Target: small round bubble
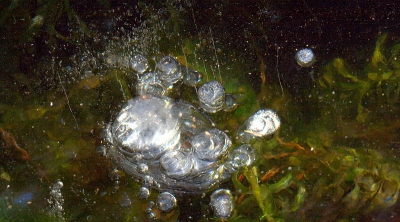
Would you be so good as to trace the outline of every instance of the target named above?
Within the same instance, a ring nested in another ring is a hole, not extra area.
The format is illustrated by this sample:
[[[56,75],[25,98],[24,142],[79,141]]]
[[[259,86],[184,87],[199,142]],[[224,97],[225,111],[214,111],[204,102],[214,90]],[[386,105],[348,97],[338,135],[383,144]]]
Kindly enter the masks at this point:
[[[157,198],[157,206],[160,211],[165,212],[169,212],[175,208],[177,203],[176,199],[171,193],[167,192],[162,192],[164,193],[160,193]]]
[[[117,116],[111,130],[113,137],[117,143],[121,145],[119,148],[124,152],[129,152],[133,157],[133,154],[137,153],[141,154],[144,159],[155,159],[159,157],[168,150],[179,149],[178,145],[180,138],[180,125],[178,115],[173,106],[170,100],[147,95],[145,95],[129,100],[128,102]]]
[[[231,141],[227,135],[223,131],[216,129],[210,129],[212,130],[205,131],[197,135],[193,138],[191,143],[194,151],[199,159],[210,161],[215,161],[219,159],[226,153],[228,149],[231,145]]]
[[[150,196],[150,192],[149,188],[145,187],[140,187],[138,191],[138,197],[141,199],[146,199]]]
[[[248,144],[242,144],[242,145],[238,147],[230,153],[230,155],[224,165],[227,170],[232,173],[235,172],[242,167],[247,167],[254,163],[256,159],[257,155],[256,151]]]
[[[180,69],[180,65],[176,59],[174,57],[170,56],[166,56],[162,58],[161,58],[156,65],[156,71],[160,79],[164,82],[168,84],[172,84],[175,83],[182,78],[182,74]]]
[[[225,219],[230,217],[234,207],[233,204],[233,199],[232,195],[230,191],[225,189],[218,189],[211,194],[210,199],[210,204],[214,212],[214,215],[219,218],[223,218]]]
[[[162,96],[166,94],[167,90],[167,89],[163,84],[162,82],[156,74],[152,72],[148,72],[150,73],[145,73],[144,75],[140,76],[136,85],[136,89],[139,95],[144,95],[148,94],[156,96]]]
[[[148,171],[148,165],[144,163],[139,163],[137,167],[138,172],[141,173],[146,174]]]
[[[202,108],[207,112],[214,113],[222,109],[224,105],[225,101],[225,91],[223,86],[217,81],[210,81],[201,86],[198,90],[198,97],[200,104],[201,108]]]
[[[192,170],[193,164],[192,156],[185,152],[183,152],[179,150],[174,150],[176,151],[170,151],[164,154],[160,159],[160,164],[166,175],[173,178],[181,178],[186,176],[190,174],[191,170]]]
[[[147,58],[146,58],[140,54],[136,54],[131,58],[130,63],[131,68],[137,72],[138,74],[142,74],[147,70],[149,65],[148,62]]]
[[[263,109],[258,111],[254,114],[248,119],[245,132],[246,132],[256,137],[258,137],[269,136],[273,134],[279,129],[280,125],[280,120],[276,113],[274,111],[267,109]]]
[[[184,71],[183,82],[188,85],[192,86],[196,86],[202,79],[202,75],[201,73],[190,68],[184,67],[186,68],[183,68]]]
[[[315,63],[316,59],[316,57],[312,50],[308,48],[305,48],[300,50],[296,53],[295,58],[298,64],[302,67],[310,67]]]

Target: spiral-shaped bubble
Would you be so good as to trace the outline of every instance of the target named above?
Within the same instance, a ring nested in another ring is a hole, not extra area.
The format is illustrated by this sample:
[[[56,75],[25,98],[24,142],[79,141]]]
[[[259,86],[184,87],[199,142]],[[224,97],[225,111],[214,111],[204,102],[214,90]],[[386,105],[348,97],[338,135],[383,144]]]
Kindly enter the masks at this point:
[[[170,151],[165,153],[160,159],[160,164],[163,170],[167,176],[178,179],[182,178],[190,174],[193,167],[193,160],[192,156],[188,153],[178,150],[173,150],[175,151]]]
[[[257,155],[256,151],[252,148],[250,144],[242,144],[242,145],[233,150],[230,154],[227,160],[224,164],[225,169],[227,169],[230,173],[234,173],[235,172],[242,167],[247,167],[253,164],[257,157]]]
[[[225,155],[228,149],[231,145],[231,141],[229,137],[222,131],[216,128],[209,130],[205,131],[193,137],[191,144],[195,153],[198,158],[203,160],[210,161],[215,161],[219,159],[224,155]]]
[[[166,56],[162,58],[161,58],[156,65],[156,72],[160,79],[161,80],[167,85],[169,85],[175,83],[179,80],[182,79],[181,67],[177,60],[173,57],[171,56]]]
[[[210,113],[214,113],[221,110],[223,108],[225,101],[225,90],[223,86],[217,81],[210,81],[201,86],[198,90],[198,97],[200,105],[200,107],[204,109],[205,111]]]
[[[258,137],[269,136],[273,134],[279,129],[280,125],[280,120],[276,113],[272,110],[267,109],[263,109],[258,111],[250,117],[246,123],[246,127],[245,132],[246,132],[256,137]]]
[[[146,73],[139,77],[138,81],[136,85],[136,88],[139,95],[146,95],[146,94],[159,96],[163,96],[166,94],[167,90],[165,86],[164,86],[162,82],[156,74],[152,72],[148,72],[150,73]]]

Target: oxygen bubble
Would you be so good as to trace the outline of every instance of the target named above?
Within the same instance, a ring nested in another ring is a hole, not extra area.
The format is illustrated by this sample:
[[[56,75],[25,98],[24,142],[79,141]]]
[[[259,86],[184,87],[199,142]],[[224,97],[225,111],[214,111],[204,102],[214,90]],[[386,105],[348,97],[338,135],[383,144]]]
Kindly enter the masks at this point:
[[[150,195],[150,191],[147,187],[143,187],[143,186],[139,188],[138,193],[138,197],[141,199],[147,199]]]
[[[180,66],[178,62],[174,57],[170,56],[166,56],[162,58],[161,58],[156,65],[156,72],[160,79],[164,82],[168,84],[172,84],[175,83],[181,79],[182,79],[182,75]]]
[[[148,68],[149,65],[148,62],[147,58],[146,58],[140,54],[137,54],[133,56],[130,61],[130,67],[134,70],[139,74],[143,74]]]
[[[151,187],[153,185],[154,181],[153,177],[152,177],[149,175],[145,175],[143,178],[143,183],[142,181],[143,186],[147,187]]]
[[[238,104],[236,100],[233,95],[229,94],[226,94],[225,97],[225,103],[223,108],[225,112],[229,112],[235,110],[237,108]]]
[[[243,144],[231,152],[230,155],[224,165],[227,170],[231,173],[235,172],[242,167],[247,167],[254,163],[256,159],[257,155],[256,151],[248,144]]]
[[[311,67],[316,61],[316,57],[312,50],[308,48],[305,48],[300,50],[296,53],[295,58],[298,64],[302,67]]]
[[[198,97],[200,104],[201,108],[202,108],[207,112],[214,113],[222,109],[224,105],[225,101],[225,91],[223,86],[217,81],[210,81],[201,86],[198,90]]]
[[[191,144],[195,153],[198,158],[203,160],[210,161],[215,161],[219,159],[226,153],[228,149],[231,145],[231,141],[227,135],[223,131],[216,129],[210,129],[212,130],[205,131],[193,137]]]
[[[211,194],[210,199],[210,204],[214,212],[214,215],[219,218],[225,218],[225,219],[230,217],[234,207],[233,204],[233,199],[232,195],[230,191],[225,189],[218,189]]]
[[[192,170],[193,164],[192,156],[185,152],[179,151],[180,150],[176,150],[174,151],[170,151],[164,154],[160,159],[160,164],[166,175],[172,178],[174,178],[178,179],[186,176],[190,174],[191,170]]]
[[[160,211],[165,212],[169,212],[175,208],[177,204],[176,198],[170,193],[168,192],[162,192],[164,193],[160,193],[157,198],[157,206]]]
[[[123,195],[120,200],[120,205],[123,207],[128,207],[130,206],[132,202],[128,195],[126,193],[124,194]]]
[[[100,156],[106,156],[107,154],[107,147],[103,145],[99,145],[101,146],[96,147],[96,153]]]
[[[119,145],[118,147],[120,151],[132,156],[136,153],[139,153],[143,159],[157,159],[164,153],[169,150],[179,149],[180,131],[179,114],[175,109],[173,104],[168,98],[160,98],[149,95],[143,95],[130,100],[127,103],[120,112],[116,118],[111,128],[111,133],[113,138]]]
[[[139,95],[144,95],[148,94],[156,96],[161,96],[165,95],[167,91],[161,80],[159,78],[155,73],[149,72],[139,77],[138,81],[136,85],[136,89]]]
[[[184,70],[183,82],[186,84],[192,86],[196,86],[202,79],[202,74],[199,72],[187,67],[186,67],[182,69]]]
[[[245,132],[257,137],[269,136],[273,134],[279,129],[280,125],[280,120],[276,113],[274,111],[267,109],[263,109],[258,111],[249,118],[246,124],[246,127]]]
[[[146,174],[148,171],[148,165],[144,163],[140,163],[139,165],[138,163],[137,169],[139,173]]]

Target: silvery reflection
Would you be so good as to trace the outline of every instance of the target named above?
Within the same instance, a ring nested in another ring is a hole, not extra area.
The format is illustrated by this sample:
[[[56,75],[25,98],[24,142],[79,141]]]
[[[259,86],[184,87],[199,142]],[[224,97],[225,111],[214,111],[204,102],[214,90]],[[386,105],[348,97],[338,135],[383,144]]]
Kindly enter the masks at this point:
[[[212,123],[192,106],[181,102],[175,102],[166,97],[159,97],[151,95],[142,95],[128,101],[107,129],[107,139],[111,144],[108,154],[113,158],[114,162],[126,172],[142,180],[145,188],[153,187],[159,190],[173,190],[177,192],[192,192],[199,193],[204,192],[230,177],[223,173],[213,173],[220,169],[224,169],[219,161],[226,153],[231,143],[229,137],[222,131],[212,128]],[[201,147],[200,141],[206,142],[207,147]]]
[[[225,101],[225,91],[223,86],[217,81],[209,81],[211,82],[207,82],[198,89],[198,98],[200,103],[200,107],[204,109],[205,111],[210,113],[214,113],[221,110],[223,108]]]
[[[131,153],[129,154],[137,153],[141,154],[144,159],[157,159],[168,150],[179,149],[180,129],[178,114],[170,100],[166,98],[160,98],[149,95],[143,95],[130,100],[127,103],[120,112],[113,124],[111,130],[114,141],[119,145],[122,152]]]

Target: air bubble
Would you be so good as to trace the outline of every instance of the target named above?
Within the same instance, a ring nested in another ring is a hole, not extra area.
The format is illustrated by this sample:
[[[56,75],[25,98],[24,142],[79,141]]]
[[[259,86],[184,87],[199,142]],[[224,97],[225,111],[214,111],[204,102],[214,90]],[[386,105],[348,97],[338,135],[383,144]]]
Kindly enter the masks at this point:
[[[221,218],[225,218],[225,219],[230,217],[233,210],[233,199],[232,195],[230,191],[225,189],[218,189],[211,194],[210,199],[211,199],[210,204],[213,210],[216,217]]]
[[[214,113],[222,109],[224,105],[225,101],[225,91],[223,86],[217,81],[210,81],[201,86],[198,90],[198,97],[200,104],[201,108],[203,108],[206,112],[213,113]]]
[[[144,95],[148,94],[156,96],[162,96],[166,94],[167,90],[165,86],[164,86],[162,82],[156,74],[152,72],[148,72],[150,73],[145,73],[144,75],[140,76],[136,85],[136,89],[139,95]]]
[[[166,175],[172,178],[176,178],[177,179],[182,178],[190,174],[191,170],[192,170],[193,164],[192,156],[185,152],[179,151],[180,150],[176,150],[174,151],[170,151],[164,154],[160,159],[160,164]]]
[[[176,199],[171,193],[167,192],[162,192],[164,193],[160,193],[157,198],[157,206],[160,211],[165,212],[169,212],[175,208],[177,203]]]
[[[311,67],[316,61],[316,57],[312,50],[308,48],[305,48],[300,50],[296,53],[295,58],[298,64],[302,67]]]
[[[144,163],[140,163],[139,165],[138,163],[137,169],[139,173],[146,174],[148,171],[148,165]]]
[[[249,134],[250,136],[259,137],[270,136],[274,134],[279,128],[281,124],[281,122],[277,114],[273,111],[269,109],[262,109],[253,114],[247,121],[245,127],[244,132],[240,132],[240,129],[239,132],[239,136],[243,137],[243,133],[245,134]]]
[[[149,65],[148,62],[147,58],[146,58],[140,54],[137,54],[133,56],[130,61],[130,67],[134,70],[139,74],[143,74],[148,68]]]
[[[174,57],[170,56],[166,56],[162,58],[161,58],[156,65],[156,72],[160,79],[168,85],[175,83],[181,79],[182,79],[182,76],[180,64],[178,62]]]
[[[231,173],[235,172],[242,167],[247,167],[253,164],[257,156],[256,151],[248,144],[243,144],[231,152],[230,155],[224,165],[227,170]]]
[[[190,86],[195,86],[199,83],[201,82],[202,78],[202,74],[199,72],[187,67],[186,67],[182,69],[184,70],[183,82]]]
[[[165,98],[160,98],[148,95],[144,95],[130,100],[128,102],[121,111],[117,117],[111,129],[115,141],[121,145],[120,149],[124,152],[128,152],[132,155],[134,153],[140,153],[144,159],[157,159],[164,153],[169,150],[179,149],[180,131],[180,125],[177,112],[175,110],[171,101]]]
[[[215,161],[221,158],[226,153],[228,149],[231,145],[231,141],[227,135],[223,131],[216,129],[213,129],[206,131],[194,136],[191,143],[194,151],[199,159],[210,161]]]
[[[150,192],[149,188],[145,187],[143,187],[143,186],[139,188],[138,193],[138,197],[141,199],[146,199],[150,196]]]

